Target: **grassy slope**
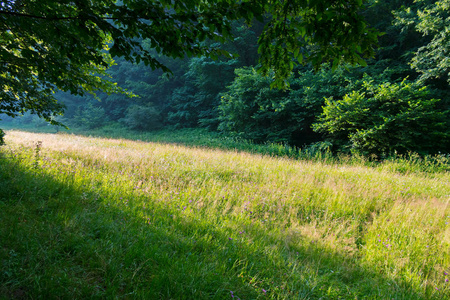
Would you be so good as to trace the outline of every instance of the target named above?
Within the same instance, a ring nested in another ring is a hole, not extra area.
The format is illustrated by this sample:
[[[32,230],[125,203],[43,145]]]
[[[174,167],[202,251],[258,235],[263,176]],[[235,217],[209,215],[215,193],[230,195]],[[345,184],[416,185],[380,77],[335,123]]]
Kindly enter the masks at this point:
[[[402,174],[383,168],[301,161],[228,151],[162,144],[61,135],[46,135],[10,131],[7,136],[8,146],[0,150],[0,298],[106,298],[115,297],[153,299],[255,299],[260,298],[289,299],[442,299],[449,296],[450,247],[450,173],[416,173]],[[42,149],[36,151],[35,141],[43,141]]]

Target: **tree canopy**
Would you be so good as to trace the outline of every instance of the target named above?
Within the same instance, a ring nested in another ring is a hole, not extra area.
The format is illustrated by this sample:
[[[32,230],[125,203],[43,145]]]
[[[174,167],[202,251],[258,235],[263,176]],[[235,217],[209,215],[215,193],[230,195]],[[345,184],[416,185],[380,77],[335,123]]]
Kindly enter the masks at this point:
[[[105,70],[114,63],[113,57],[122,57],[131,62],[142,62],[154,69],[159,68],[167,72],[171,71],[157,59],[153,52],[175,58],[190,56],[204,56],[213,58],[230,53],[204,41],[224,42],[232,36],[232,21],[244,20],[249,24],[256,20],[267,22],[258,42],[261,70],[266,74],[272,69],[279,85],[288,76],[294,67],[293,57],[299,63],[311,63],[317,67],[325,60],[332,60],[335,66],[343,61],[354,63],[363,63],[362,58],[372,55],[377,41],[377,33],[367,27],[359,11],[363,4],[363,0],[276,0],[218,0],[214,1],[194,0],[97,0],[62,1],[44,0],[7,0],[0,3],[0,112],[13,117],[28,110],[51,122],[56,123],[52,117],[62,112],[63,108],[52,95],[58,90],[65,91],[78,95],[100,91],[111,93],[126,93],[109,79]],[[142,40],[146,41],[150,48],[143,47]]]
[[[400,26],[408,27],[409,26],[415,26],[415,29],[428,39],[427,43],[421,46],[412,58],[411,64],[413,68],[421,74],[420,79],[422,81],[434,78],[441,78],[446,79],[450,84],[450,59],[448,53],[450,46],[450,0],[435,1],[417,0],[413,7],[405,8],[396,14],[397,18],[396,23]]]

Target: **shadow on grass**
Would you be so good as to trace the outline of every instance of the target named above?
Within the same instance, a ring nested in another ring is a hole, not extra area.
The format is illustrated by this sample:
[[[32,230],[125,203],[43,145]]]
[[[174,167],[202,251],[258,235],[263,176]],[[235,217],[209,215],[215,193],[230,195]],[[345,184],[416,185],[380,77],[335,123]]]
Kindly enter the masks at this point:
[[[147,208],[134,205],[131,198],[118,204],[111,201],[111,196],[81,184],[49,176],[42,171],[23,166],[20,161],[0,153],[0,218],[2,225],[0,229],[0,298],[26,299],[33,298],[56,299],[95,298],[166,299],[360,299],[430,299],[432,295],[421,295],[401,279],[393,281],[362,266],[342,255],[308,244],[299,248],[289,248],[284,241],[275,236],[267,237],[269,243],[258,245],[258,237],[264,229],[256,224],[242,235],[211,226],[207,220],[185,215],[182,210],[149,201]]]

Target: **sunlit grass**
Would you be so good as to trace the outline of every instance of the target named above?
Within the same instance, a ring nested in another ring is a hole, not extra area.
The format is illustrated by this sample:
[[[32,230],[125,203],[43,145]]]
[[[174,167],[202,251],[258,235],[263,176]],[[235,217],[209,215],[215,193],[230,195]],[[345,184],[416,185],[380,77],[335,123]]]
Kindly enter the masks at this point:
[[[18,130],[40,133],[54,133],[58,130],[60,134],[75,134],[83,136],[130,140],[166,144],[175,144],[190,147],[199,147],[205,149],[217,149],[228,150],[279,157],[333,164],[364,166],[400,173],[436,173],[450,171],[450,153],[422,157],[413,152],[405,155],[396,155],[385,158],[375,157],[370,158],[358,155],[351,155],[339,153],[335,154],[305,146],[301,148],[284,144],[270,143],[256,144],[249,140],[231,137],[200,128],[168,129],[147,132],[130,130],[117,123],[113,123],[106,126],[94,129],[73,128],[69,130],[48,126],[40,126],[22,125]],[[17,128],[7,123],[2,125],[4,129],[17,130]]]
[[[289,299],[362,299],[443,299],[449,295],[450,247],[450,174],[446,172],[413,172],[414,167],[402,171],[388,163],[375,167],[353,163],[349,164],[301,160],[228,150],[222,150],[119,139],[88,138],[74,135],[51,135],[8,131],[7,145],[0,150],[0,219],[3,225],[0,231],[0,260],[2,264],[0,295],[4,297],[52,298],[121,297],[152,299],[253,299],[262,298]],[[36,148],[36,141],[42,141],[42,148]]]

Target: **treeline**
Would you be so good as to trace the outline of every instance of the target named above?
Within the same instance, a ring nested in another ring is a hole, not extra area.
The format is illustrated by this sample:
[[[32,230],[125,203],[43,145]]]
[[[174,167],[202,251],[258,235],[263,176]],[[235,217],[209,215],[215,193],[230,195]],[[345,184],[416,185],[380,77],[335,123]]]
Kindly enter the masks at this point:
[[[297,68],[288,81],[289,88],[285,90],[271,88],[272,78],[258,73],[257,41],[265,23],[256,23],[249,27],[243,22],[234,24],[234,41],[223,45],[213,45],[235,54],[235,57],[221,57],[216,60],[207,58],[169,59],[154,52],[155,57],[173,71],[172,75],[150,69],[142,64],[131,64],[119,58],[108,73],[118,85],[138,96],[133,98],[118,94],[84,98],[61,93],[58,97],[66,106],[66,112],[61,121],[71,127],[83,127],[89,129],[117,122],[133,130],[151,130],[167,128],[203,127],[229,135],[252,140],[259,143],[273,142],[318,149],[369,155],[380,157],[413,151],[421,154],[450,153],[450,100],[449,93],[450,75],[450,0],[436,2],[420,0],[416,1],[395,0],[391,1],[368,1],[363,14],[370,25],[383,33],[375,59],[368,60],[366,66],[336,66],[330,63],[317,70],[307,65]],[[24,117],[19,122],[32,122],[34,118]],[[297,60],[301,60],[301,48]],[[150,49],[144,40],[143,45]]]

